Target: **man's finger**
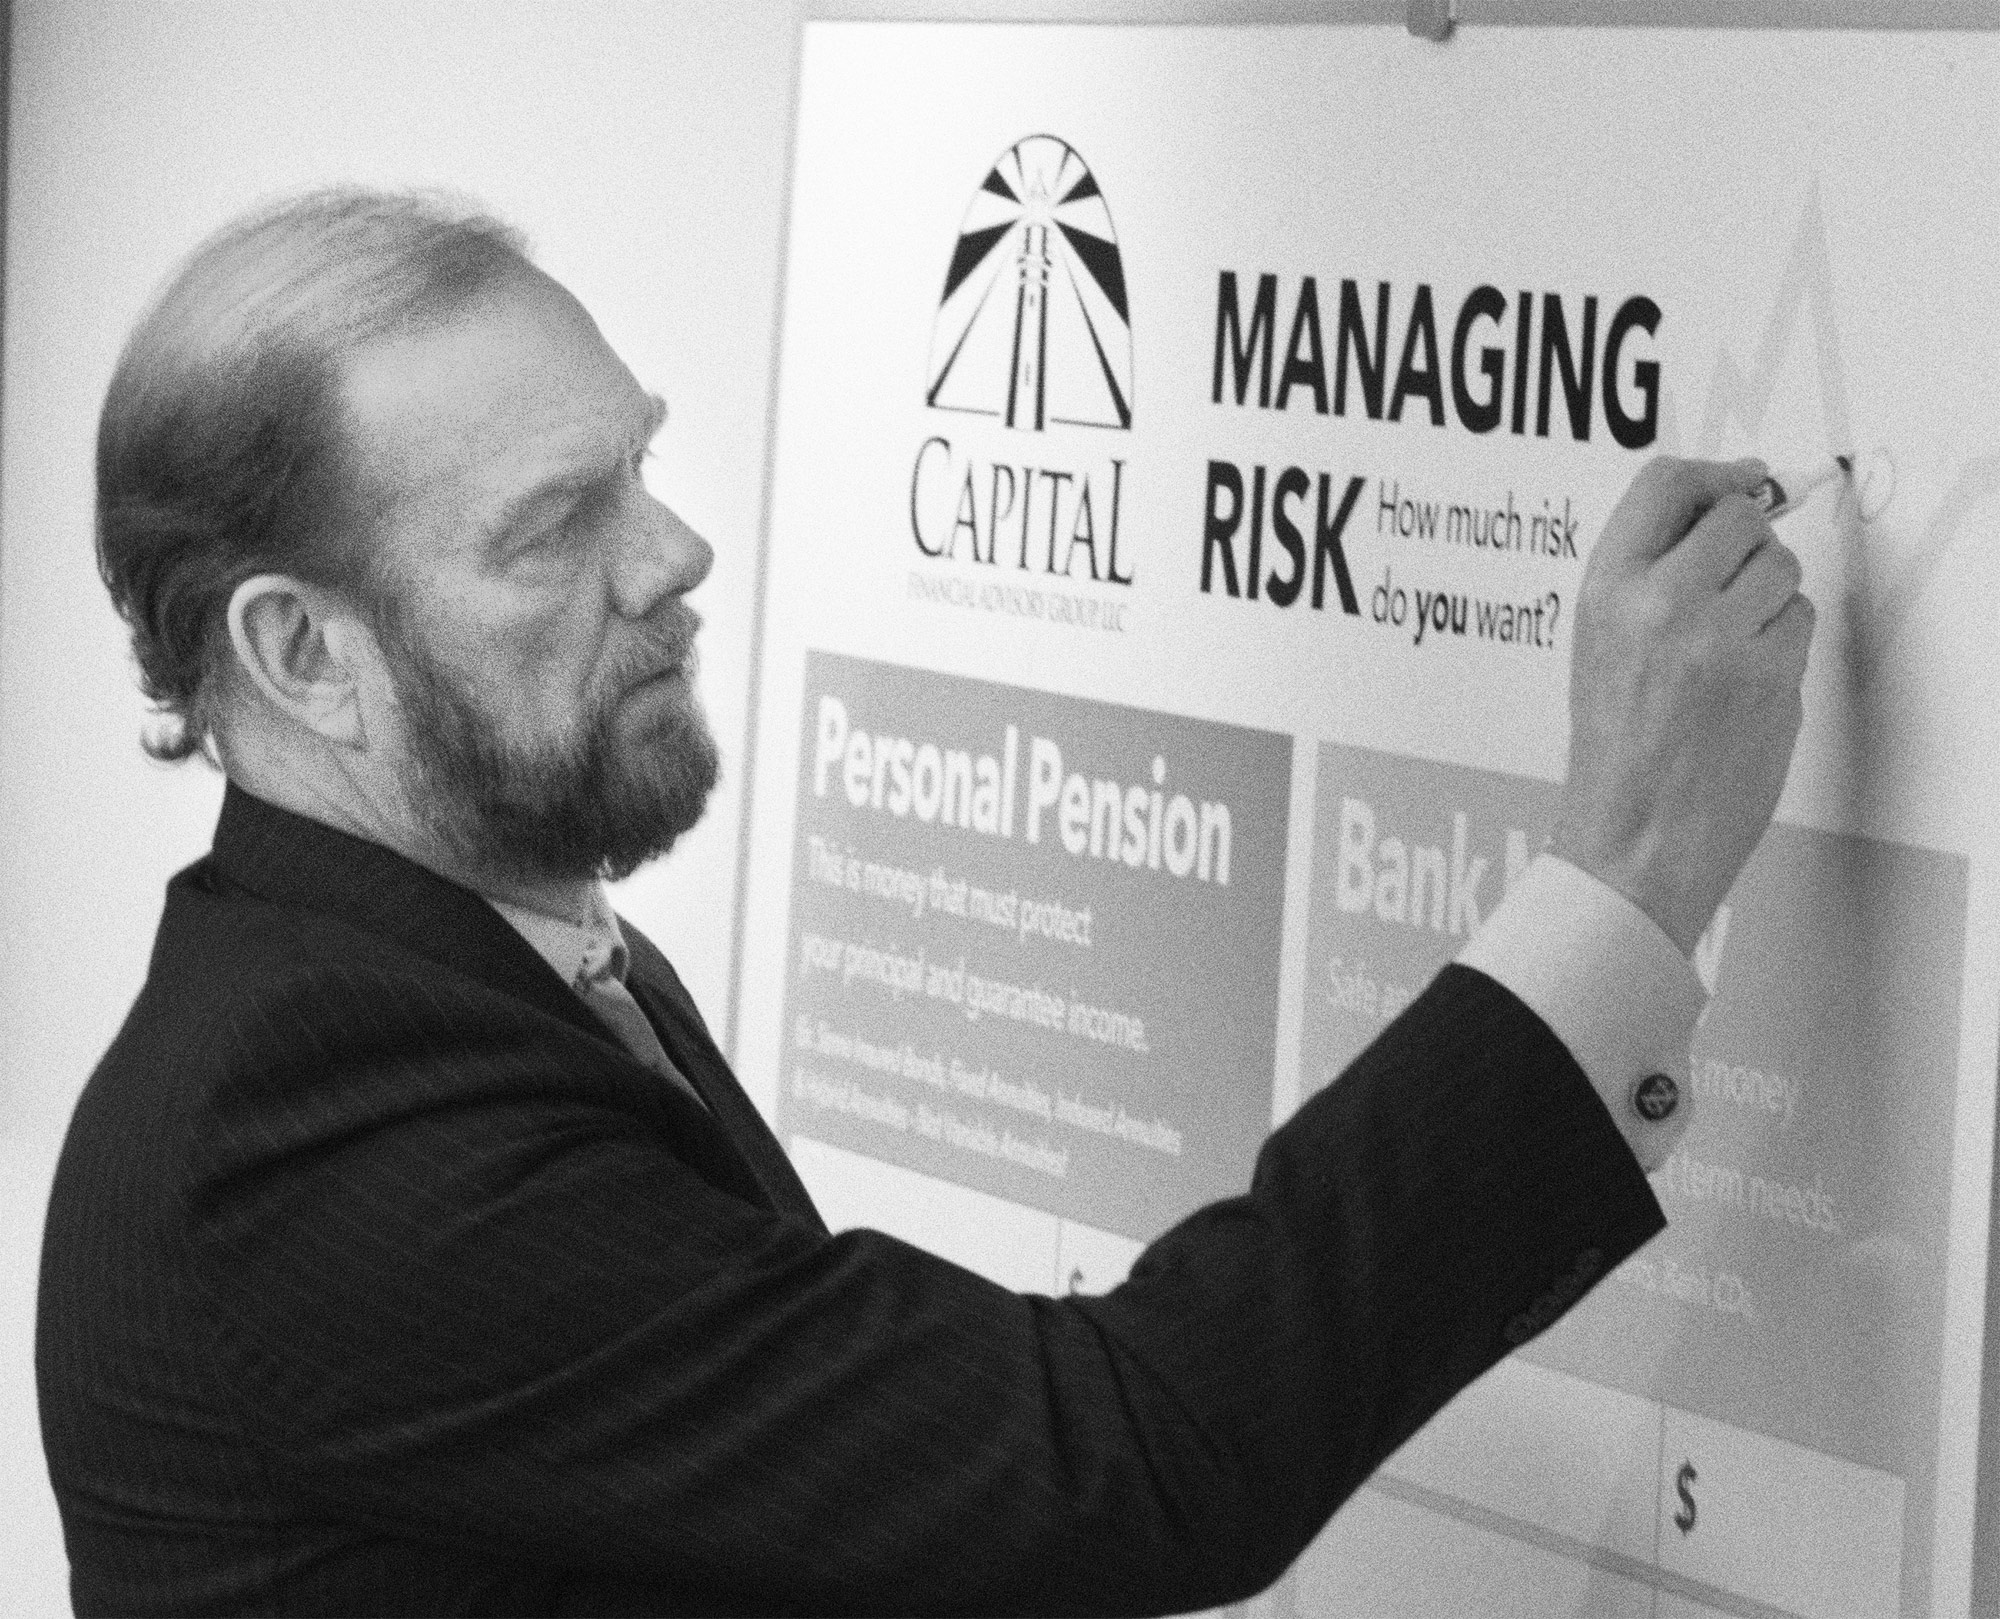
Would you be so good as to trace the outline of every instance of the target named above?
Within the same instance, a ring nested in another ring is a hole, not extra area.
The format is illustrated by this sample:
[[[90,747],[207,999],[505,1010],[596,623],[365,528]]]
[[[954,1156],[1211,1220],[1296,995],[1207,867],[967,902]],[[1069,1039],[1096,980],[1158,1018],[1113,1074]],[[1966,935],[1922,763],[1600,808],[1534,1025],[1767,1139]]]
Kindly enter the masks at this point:
[[[1762,462],[1753,460],[1726,463],[1659,457],[1645,465],[1608,519],[1593,556],[1593,564],[1623,576],[1641,571],[1674,549],[1707,511],[1728,494],[1748,495],[1768,473]]]
[[[1654,564],[1657,579],[1677,596],[1712,595],[1726,590],[1750,560],[1764,548],[1777,543],[1773,527],[1761,507],[1740,492],[1731,492],[1718,499],[1697,519],[1678,545]]]
[[[1801,593],[1795,593],[1764,626],[1760,638],[1780,655],[1791,678],[1797,680],[1803,673],[1816,623],[1816,610],[1810,598]]]
[[[1803,573],[1795,553],[1774,537],[1752,551],[1722,590],[1723,609],[1735,622],[1753,632],[1760,632],[1781,612],[1798,591]]]

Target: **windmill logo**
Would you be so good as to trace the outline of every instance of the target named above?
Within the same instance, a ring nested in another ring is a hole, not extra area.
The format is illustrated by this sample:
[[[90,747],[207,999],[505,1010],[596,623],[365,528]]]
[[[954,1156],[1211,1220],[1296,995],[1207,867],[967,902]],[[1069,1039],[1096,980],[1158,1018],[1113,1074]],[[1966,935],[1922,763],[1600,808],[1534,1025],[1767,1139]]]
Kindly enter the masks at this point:
[[[972,197],[952,254],[933,331],[926,402],[933,407],[998,417],[1009,427],[1038,431],[1051,423],[1128,430],[1132,417],[1132,340],[1122,260],[1108,206],[1092,173],[1074,147],[1053,135],[1024,137],[1001,156]]]

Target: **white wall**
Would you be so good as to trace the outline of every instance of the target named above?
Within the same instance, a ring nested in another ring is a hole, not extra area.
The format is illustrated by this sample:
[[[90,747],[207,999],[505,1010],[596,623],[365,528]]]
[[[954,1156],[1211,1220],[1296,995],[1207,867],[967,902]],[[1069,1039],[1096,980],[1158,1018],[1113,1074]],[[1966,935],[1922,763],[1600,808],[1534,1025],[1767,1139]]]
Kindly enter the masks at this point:
[[[48,1178],[73,1099],[141,982],[166,876],[206,849],[221,788],[204,766],[153,767],[136,747],[144,710],[91,556],[91,457],[97,408],[123,335],[158,279],[212,226],[270,192],[333,179],[449,185],[472,192],[529,231],[545,267],[575,290],[637,374],[671,400],[656,487],[717,546],[720,563],[705,590],[704,688],[729,772],[706,821],[665,864],[634,880],[623,905],[673,957],[719,1030],[725,1007],[753,592],[797,28],[795,0],[202,0],[15,0],[0,427],[0,1612],[23,1617],[67,1612],[66,1570],[36,1430],[31,1360],[34,1268]]]

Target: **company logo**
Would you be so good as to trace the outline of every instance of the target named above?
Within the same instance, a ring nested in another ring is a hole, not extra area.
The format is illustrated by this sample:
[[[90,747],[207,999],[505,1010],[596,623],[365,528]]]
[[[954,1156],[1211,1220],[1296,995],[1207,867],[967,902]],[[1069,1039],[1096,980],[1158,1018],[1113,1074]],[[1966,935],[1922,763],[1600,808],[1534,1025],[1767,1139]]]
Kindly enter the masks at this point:
[[[1132,339],[1122,258],[1106,201],[1091,170],[1072,146],[1053,135],[1037,134],[1018,141],[996,161],[968,205],[946,276],[931,342],[927,404],[937,408],[998,417],[1009,427],[1039,431],[1050,423],[1128,430],[1132,420]]]

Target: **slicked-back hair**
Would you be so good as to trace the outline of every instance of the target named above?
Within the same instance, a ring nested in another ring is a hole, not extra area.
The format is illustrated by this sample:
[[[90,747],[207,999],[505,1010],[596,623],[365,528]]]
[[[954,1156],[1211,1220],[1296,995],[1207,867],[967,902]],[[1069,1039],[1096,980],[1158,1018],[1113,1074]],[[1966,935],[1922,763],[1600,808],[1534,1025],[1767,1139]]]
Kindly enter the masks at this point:
[[[278,572],[375,600],[370,547],[341,420],[340,387],[347,359],[374,342],[446,321],[484,288],[528,265],[522,234],[462,201],[440,193],[389,192],[340,187],[294,196],[240,217],[200,244],[157,297],[127,341],[106,395],[96,444],[96,547],[100,573],[131,634],[140,683],[162,722],[142,743],[153,757],[171,762],[211,751],[229,678],[228,604],[239,583],[260,573]]]

